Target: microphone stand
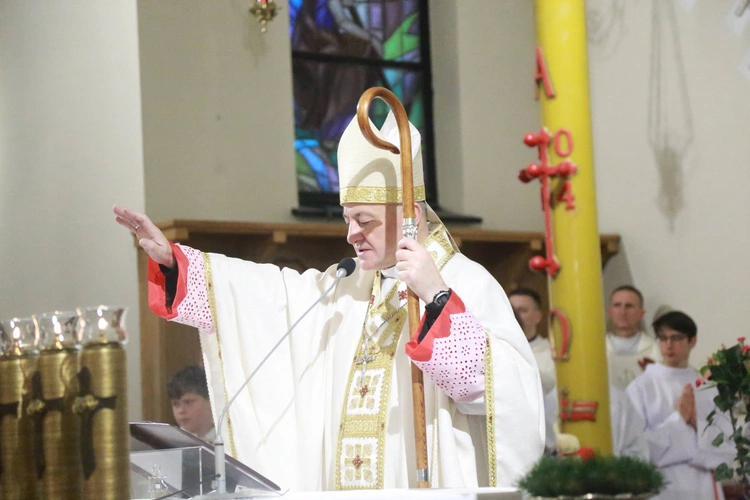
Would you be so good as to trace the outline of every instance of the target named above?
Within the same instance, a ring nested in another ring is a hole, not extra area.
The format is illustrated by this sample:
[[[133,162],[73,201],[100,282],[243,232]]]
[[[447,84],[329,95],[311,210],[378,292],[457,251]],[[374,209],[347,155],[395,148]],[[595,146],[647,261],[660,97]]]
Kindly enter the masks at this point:
[[[216,437],[214,445],[215,463],[215,473],[217,481],[216,495],[213,495],[214,498],[233,498],[226,493],[226,467],[224,443],[221,431],[223,422],[226,414],[233,403],[253,378],[258,371],[281,344],[314,307],[325,298],[341,279],[351,274],[357,265],[353,258],[346,258],[341,260],[337,267],[336,276],[333,283],[330,286],[295,322],[269,351],[227,403],[220,414],[216,428]]]

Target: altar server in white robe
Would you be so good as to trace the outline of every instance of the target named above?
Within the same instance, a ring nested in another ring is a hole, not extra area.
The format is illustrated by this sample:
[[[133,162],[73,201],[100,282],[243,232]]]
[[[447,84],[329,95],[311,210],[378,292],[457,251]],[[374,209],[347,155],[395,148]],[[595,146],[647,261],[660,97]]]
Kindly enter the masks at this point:
[[[541,387],[536,362],[502,288],[486,269],[460,254],[449,234],[425,202],[419,134],[412,125],[415,205],[418,240],[402,239],[400,156],[372,147],[361,134],[354,118],[343,134],[338,153],[341,202],[349,229],[347,239],[357,254],[357,267],[303,320],[258,373],[231,408],[222,433],[229,453],[283,486],[303,491],[416,487],[417,481],[411,391],[410,360],[425,372],[425,402],[429,467],[431,487],[512,486],[542,455],[545,431]],[[147,216],[116,206],[117,222],[131,230],[150,257],[149,298],[151,308],[162,317],[199,328],[215,416],[277,340],[333,282],[337,267],[303,272],[221,256],[170,243]],[[407,331],[406,286],[418,295],[424,316],[417,332]],[[390,114],[378,134],[392,143],[399,143],[395,120]]]
[[[609,371],[609,385],[623,392],[631,381],[642,374],[647,364],[660,361],[659,347],[653,337],[641,329],[645,311],[643,307],[643,296],[638,289],[630,285],[623,285],[616,288],[610,296],[610,303],[607,314],[612,327],[611,331],[606,333],[606,343]]]
[[[546,425],[546,434],[545,453],[550,454],[557,452],[566,455],[581,446],[577,437],[567,434],[563,435],[559,433],[559,409],[556,370],[550,341],[538,334],[542,318],[541,305],[541,298],[535,291],[527,288],[516,288],[508,294],[513,309],[534,353],[539,368],[544,398]],[[610,384],[610,407],[612,427],[613,453],[617,455],[626,455],[648,460],[647,448],[641,426],[633,425],[640,418],[627,396],[624,390]],[[558,449],[558,437],[563,445]]]
[[[693,320],[681,311],[671,311],[656,319],[653,324],[659,342],[663,363],[648,365],[643,375],[636,378],[628,387],[626,392],[645,422],[645,434],[649,450],[650,459],[663,473],[668,483],[664,492],[658,496],[658,500],[691,500],[724,499],[721,486],[713,481],[712,471],[721,463],[733,463],[735,452],[733,444],[727,439],[718,448],[711,444],[720,431],[729,436],[732,431],[728,417],[722,413],[717,414],[712,425],[708,427],[706,417],[715,407],[713,400],[718,393],[715,388],[693,388],[701,373],[688,365],[690,352],[696,344],[697,328]]]
[[[538,293],[532,289],[519,287],[511,291],[508,296],[519,323],[529,343],[538,365],[544,398],[546,433],[545,454],[553,454],[557,449],[556,425],[559,419],[559,409],[555,363],[553,359],[552,348],[549,339],[540,335],[539,328],[542,320],[541,299]]]

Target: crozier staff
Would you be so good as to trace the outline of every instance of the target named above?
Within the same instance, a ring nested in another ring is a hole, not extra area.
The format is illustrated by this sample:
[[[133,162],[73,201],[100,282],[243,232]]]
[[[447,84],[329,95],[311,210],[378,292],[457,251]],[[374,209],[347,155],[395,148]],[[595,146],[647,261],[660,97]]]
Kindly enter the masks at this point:
[[[403,220],[402,233],[405,238],[417,240],[417,229],[414,206],[413,175],[411,154],[412,146],[409,120],[402,104],[392,92],[382,87],[374,87],[365,92],[360,98],[357,109],[357,118],[360,129],[369,143],[376,147],[400,155],[402,180],[402,206]],[[413,412],[418,486],[422,488],[429,488],[428,454],[427,452],[423,374],[417,365],[412,363],[411,367]],[[369,117],[369,106],[373,98],[382,98],[390,107],[395,117],[399,137],[400,149],[378,137],[373,131]],[[419,300],[413,289],[407,288],[407,308],[409,332],[417,331],[420,321]],[[443,297],[448,298],[450,291],[445,289],[444,284],[436,283],[439,289],[437,293],[444,293]],[[437,295],[433,302],[439,301],[441,296]]]

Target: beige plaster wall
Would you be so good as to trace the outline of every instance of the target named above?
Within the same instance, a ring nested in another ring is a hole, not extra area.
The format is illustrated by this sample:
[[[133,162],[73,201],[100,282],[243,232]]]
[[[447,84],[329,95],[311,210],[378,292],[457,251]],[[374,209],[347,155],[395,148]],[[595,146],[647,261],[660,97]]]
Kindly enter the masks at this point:
[[[730,32],[725,21],[734,2],[723,1],[675,2],[614,2],[591,0],[589,20],[600,19],[607,30],[590,29],[590,64],[595,153],[600,229],[622,234],[624,251],[611,262],[605,274],[605,291],[630,280],[644,292],[649,323],[656,308],[663,303],[684,310],[698,322],[699,340],[691,361],[700,366],[711,351],[749,333],[746,317],[746,305],[750,300],[750,266],[745,262],[750,246],[746,191],[750,181],[748,132],[750,128],[750,82],[737,71],[741,60],[750,50],[750,28],[740,35]]]
[[[138,5],[143,115],[146,203],[149,215],[155,220],[176,218],[267,221],[291,220],[290,209],[297,204],[296,178],[294,169],[291,61],[286,1],[277,2],[283,10],[263,36],[259,26],[248,12],[249,4],[246,0],[139,0]]]
[[[61,0],[7,0],[0,3],[0,317],[27,316],[33,313],[105,304],[127,307],[129,401],[130,419],[141,418],[138,312],[135,247],[128,233],[115,224],[110,208],[117,202],[141,210],[144,204],[136,4],[131,1]]]
[[[273,20],[264,36],[249,15],[246,0],[139,0],[139,15],[146,193],[146,206],[153,219],[188,218],[275,221],[291,220],[290,209],[298,204],[294,172],[291,61],[286,0],[278,1],[283,13]],[[542,227],[537,208],[538,193],[534,188],[516,189],[516,173],[532,158],[520,140],[526,132],[538,129],[538,114],[531,100],[534,40],[531,3],[475,1],[469,9],[454,0],[432,2],[431,20],[439,194],[443,207],[485,217],[485,227],[515,229]]]

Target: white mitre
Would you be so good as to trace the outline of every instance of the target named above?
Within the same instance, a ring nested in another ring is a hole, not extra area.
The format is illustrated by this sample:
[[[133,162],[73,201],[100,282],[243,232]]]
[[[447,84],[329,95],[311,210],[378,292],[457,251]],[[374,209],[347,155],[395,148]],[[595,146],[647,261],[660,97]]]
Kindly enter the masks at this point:
[[[356,116],[354,116],[341,137],[338,148],[338,169],[340,189],[340,203],[402,203],[401,182],[402,177],[400,156],[374,146],[369,143],[360,130]],[[421,150],[421,135],[415,126],[409,122],[411,134],[412,163],[414,194],[414,201],[422,201],[426,200]],[[399,134],[395,116],[390,112],[379,131],[370,120],[370,127],[378,137],[399,147],[400,143]]]

